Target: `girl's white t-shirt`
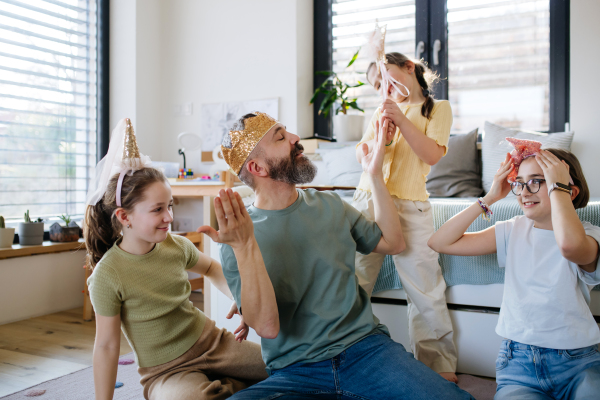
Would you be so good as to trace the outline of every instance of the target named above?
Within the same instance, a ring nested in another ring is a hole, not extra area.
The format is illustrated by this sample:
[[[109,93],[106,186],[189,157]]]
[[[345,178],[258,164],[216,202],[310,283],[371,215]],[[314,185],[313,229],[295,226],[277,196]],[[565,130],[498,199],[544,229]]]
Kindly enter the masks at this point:
[[[523,216],[517,216],[510,220],[496,223],[495,230],[498,262],[500,267],[505,267],[505,277],[504,292],[496,333],[505,338],[526,344],[555,349],[573,349],[585,347],[600,343],[600,330],[589,308],[590,292],[594,285],[600,284],[600,264],[593,273],[586,273],[576,264],[563,258],[552,230],[535,229],[533,221]],[[600,243],[600,228],[583,221],[586,234]]]

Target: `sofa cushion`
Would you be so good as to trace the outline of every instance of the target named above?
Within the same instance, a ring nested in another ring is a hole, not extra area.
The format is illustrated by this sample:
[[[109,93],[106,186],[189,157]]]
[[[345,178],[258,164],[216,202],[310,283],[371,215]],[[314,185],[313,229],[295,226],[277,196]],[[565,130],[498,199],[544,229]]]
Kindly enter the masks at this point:
[[[481,175],[480,163],[477,146],[478,129],[477,128],[467,134],[453,135],[449,138],[448,152],[438,163],[431,167],[431,171],[427,177],[426,187],[431,197],[477,197],[482,194]]]
[[[345,142],[341,148],[324,148],[320,147],[317,151],[320,155],[324,162],[329,179],[330,184],[336,186],[349,186],[354,187],[358,186],[362,172],[362,166],[356,159],[356,142],[347,144]]]

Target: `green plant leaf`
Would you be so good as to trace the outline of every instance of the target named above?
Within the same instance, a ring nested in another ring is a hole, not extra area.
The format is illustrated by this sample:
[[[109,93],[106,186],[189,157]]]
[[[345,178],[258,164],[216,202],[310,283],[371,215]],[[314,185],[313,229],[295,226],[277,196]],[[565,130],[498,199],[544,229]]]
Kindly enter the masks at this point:
[[[354,88],[359,87],[365,85],[365,83],[358,81],[359,82],[355,85],[349,85],[350,88]]]
[[[332,92],[322,103],[320,108],[320,112],[326,117],[328,116],[331,108],[334,104],[337,99],[337,97],[336,92]]]
[[[309,103],[309,104],[313,104],[317,96],[323,93],[323,90],[321,88],[317,88],[314,93]]]
[[[349,103],[348,102],[349,107],[350,107],[359,111],[364,112],[364,110],[359,107],[356,102],[356,98],[355,100]]]
[[[347,68],[351,66],[356,60],[360,51],[361,48],[359,48],[354,55],[346,67]]]
[[[333,75],[337,75],[332,71],[317,71],[316,70],[315,75],[328,75],[326,76]]]

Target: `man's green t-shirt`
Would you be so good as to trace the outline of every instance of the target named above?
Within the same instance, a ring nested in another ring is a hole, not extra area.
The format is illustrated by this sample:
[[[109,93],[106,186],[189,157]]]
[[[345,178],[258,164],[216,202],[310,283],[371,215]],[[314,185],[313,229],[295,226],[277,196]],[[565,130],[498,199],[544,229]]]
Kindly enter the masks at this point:
[[[367,220],[363,215],[332,192],[320,192],[310,189],[298,191],[298,199],[286,209],[270,211],[249,207],[249,213],[254,223],[254,232],[276,295],[280,322],[280,331],[276,339],[261,339],[263,358],[269,370],[280,369],[298,362],[319,362],[336,356],[352,345],[378,329],[389,334],[386,329],[373,314],[369,297],[359,285],[355,273],[355,251],[366,254],[371,252],[381,239],[381,231],[375,222]],[[239,308],[241,308],[241,282],[236,259],[230,245],[221,245],[220,251],[224,274]]]

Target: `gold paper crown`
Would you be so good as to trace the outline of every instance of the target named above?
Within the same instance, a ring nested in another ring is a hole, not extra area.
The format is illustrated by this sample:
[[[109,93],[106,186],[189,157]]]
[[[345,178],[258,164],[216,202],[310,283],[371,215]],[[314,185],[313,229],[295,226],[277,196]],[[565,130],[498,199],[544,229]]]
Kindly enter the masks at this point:
[[[248,118],[244,121],[244,130],[233,130],[229,132],[229,136],[231,147],[221,146],[222,155],[229,166],[236,174],[240,173],[242,167],[251,153],[259,142],[270,129],[279,122],[265,113],[255,112],[256,116]]]

